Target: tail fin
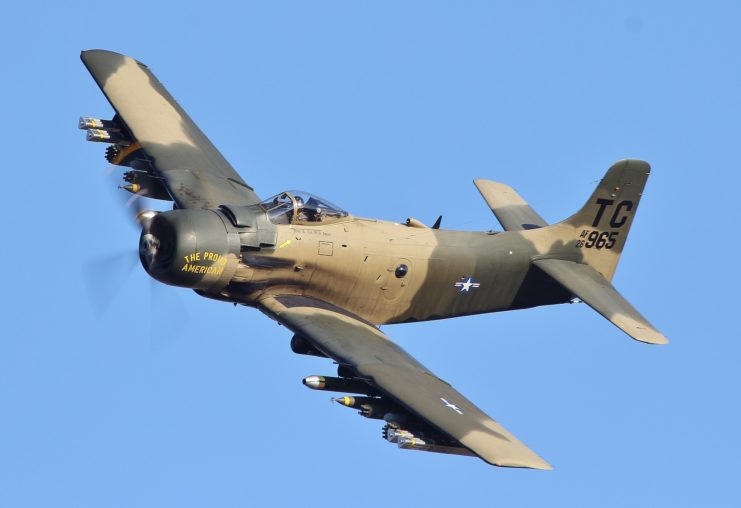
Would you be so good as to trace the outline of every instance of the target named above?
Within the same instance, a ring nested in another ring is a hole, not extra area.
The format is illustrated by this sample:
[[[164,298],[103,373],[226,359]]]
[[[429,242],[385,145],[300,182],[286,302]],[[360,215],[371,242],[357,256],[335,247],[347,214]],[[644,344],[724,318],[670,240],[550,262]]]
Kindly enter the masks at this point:
[[[575,214],[561,223],[529,232],[544,242],[543,255],[533,258],[532,262],[554,280],[597,311],[633,338],[639,341],[656,344],[664,344],[669,341],[655,328],[610,284],[625,243],[650,171],[650,166],[645,162],[637,160],[624,160],[614,164],[607,172],[585,205]]]
[[[578,238],[575,245],[582,252],[582,263],[592,266],[608,280],[612,279],[622,252],[650,171],[650,165],[644,161],[627,159],[617,162],[611,166],[587,202],[578,212],[561,223],[576,229]]]

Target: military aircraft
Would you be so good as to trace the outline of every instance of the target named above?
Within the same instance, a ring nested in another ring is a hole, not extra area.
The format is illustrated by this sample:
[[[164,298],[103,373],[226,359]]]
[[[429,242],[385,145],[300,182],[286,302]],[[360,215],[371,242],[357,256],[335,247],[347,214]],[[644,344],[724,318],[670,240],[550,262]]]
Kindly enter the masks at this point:
[[[295,353],[326,357],[338,363],[337,376],[307,376],[303,381],[308,388],[349,394],[332,399],[366,417],[383,421],[383,438],[403,449],[476,456],[495,466],[547,469],[551,466],[451,386],[388,338],[379,325],[415,322],[502,311],[581,300],[637,341],[654,344],[669,342],[610,284],[651,168],[640,160],[623,160],[611,166],[585,205],[573,217],[549,226],[510,186],[487,180],[473,181],[505,232],[456,231],[441,228],[439,219],[431,228],[411,217],[404,224],[356,217],[317,195],[291,190],[263,199],[242,179],[145,65],[127,56],[99,49],[81,53],[82,61],[116,112],[110,121],[85,116],[79,120],[90,141],[107,143],[106,158],[112,164],[126,167],[124,188],[136,195],[175,202],[171,211],[140,211],[139,257],[146,272],[161,283],[188,288],[205,297],[256,308],[294,332],[290,345]]]

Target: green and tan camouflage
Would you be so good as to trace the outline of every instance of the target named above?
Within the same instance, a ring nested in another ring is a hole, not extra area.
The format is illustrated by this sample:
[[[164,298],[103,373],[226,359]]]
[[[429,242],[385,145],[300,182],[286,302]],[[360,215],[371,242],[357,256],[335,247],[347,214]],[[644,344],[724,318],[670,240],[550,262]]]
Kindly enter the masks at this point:
[[[163,283],[190,288],[205,297],[257,308],[295,333],[291,346],[295,352],[325,356],[339,363],[338,378],[309,377],[309,387],[372,394],[353,400],[372,408],[364,416],[385,420],[384,437],[401,448],[476,456],[497,466],[551,469],[549,465],[476,406],[387,338],[378,325],[434,320],[569,302],[579,298],[630,336],[645,343],[660,344],[668,342],[611,284],[651,168],[640,160],[622,160],[611,166],[588,201],[575,215],[550,226],[510,186],[485,179],[474,182],[505,231],[460,231],[429,227],[412,217],[403,223],[356,217],[316,195],[288,190],[262,201],[235,171],[144,64],[114,52],[94,50],[82,52],[82,60],[116,112],[112,121],[83,117],[79,127],[88,131],[90,140],[109,142],[109,161],[132,169],[124,175],[130,192],[174,200],[175,210],[141,214],[140,258],[147,273]]]

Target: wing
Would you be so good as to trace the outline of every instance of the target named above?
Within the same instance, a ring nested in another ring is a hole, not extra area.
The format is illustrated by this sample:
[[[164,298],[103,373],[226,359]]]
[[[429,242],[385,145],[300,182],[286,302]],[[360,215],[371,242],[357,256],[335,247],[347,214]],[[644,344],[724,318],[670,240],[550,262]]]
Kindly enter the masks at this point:
[[[609,281],[593,268],[586,265],[564,260],[554,259],[537,259],[532,262],[575,295],[634,339],[642,342],[654,344],[668,344],[668,339],[650,324],[647,319],[622,296]]]
[[[162,179],[170,195],[180,208],[213,208],[223,204],[250,205],[260,201],[252,188],[248,186],[145,65],[127,56],[104,50],[90,50],[81,52],[81,59],[117,113],[119,121],[130,136],[133,145],[141,148],[152,167],[154,174]]]
[[[475,179],[474,183],[505,231],[531,229],[547,226],[547,222],[536,212],[525,201],[513,188],[505,184],[483,179]]]
[[[352,370],[358,378],[364,380],[381,395],[378,401],[406,412],[408,417],[398,419],[414,430],[409,432],[399,429],[400,435],[410,437],[407,448],[414,448],[415,439],[423,445],[416,448],[449,453],[457,447],[472,452],[490,464],[500,466],[552,469],[547,463],[447,383],[437,377],[400,347],[388,339],[380,330],[349,312],[312,298],[291,295],[264,298],[260,303],[260,309],[307,340],[320,352]],[[443,445],[436,449],[435,441]]]

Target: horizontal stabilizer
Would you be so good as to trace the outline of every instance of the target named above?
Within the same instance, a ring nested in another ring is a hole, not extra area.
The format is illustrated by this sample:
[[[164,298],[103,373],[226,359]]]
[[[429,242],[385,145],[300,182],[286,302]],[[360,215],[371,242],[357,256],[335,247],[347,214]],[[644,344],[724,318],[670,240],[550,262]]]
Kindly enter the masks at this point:
[[[525,202],[523,198],[511,187],[505,184],[483,179],[477,179],[473,182],[502,226],[506,231],[534,229],[547,226],[547,222]]]
[[[666,337],[657,330],[614,288],[610,282],[594,269],[586,265],[564,260],[554,259],[537,259],[533,263],[575,295],[634,339],[642,342],[654,344],[668,344]]]

